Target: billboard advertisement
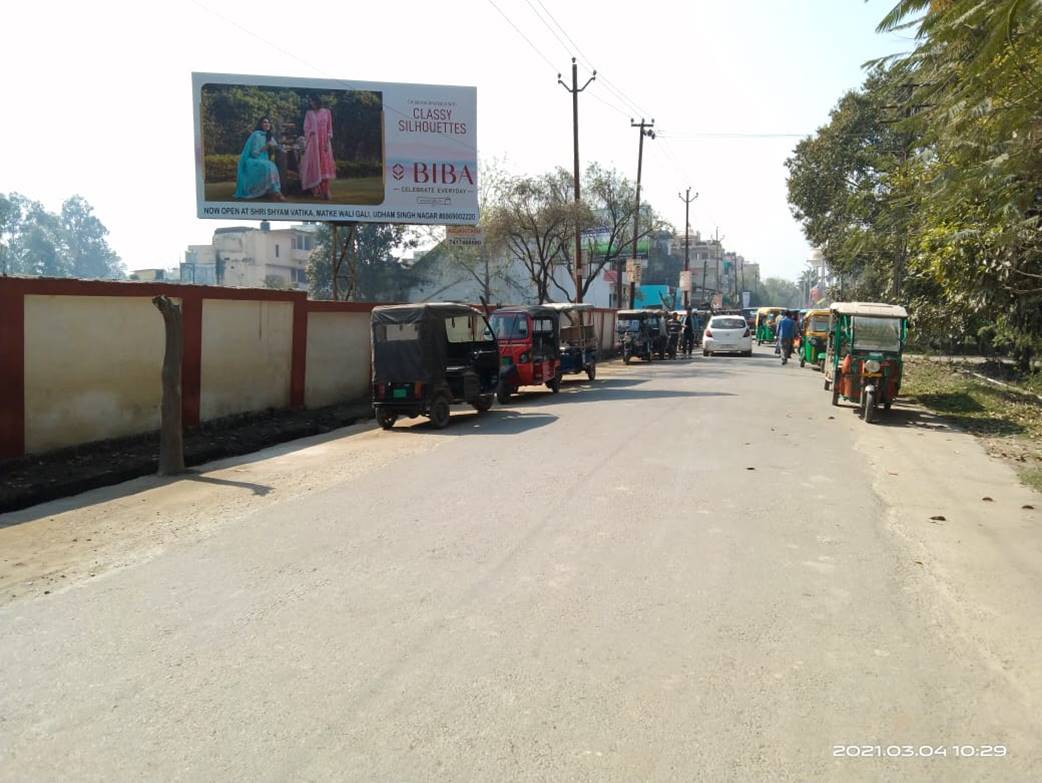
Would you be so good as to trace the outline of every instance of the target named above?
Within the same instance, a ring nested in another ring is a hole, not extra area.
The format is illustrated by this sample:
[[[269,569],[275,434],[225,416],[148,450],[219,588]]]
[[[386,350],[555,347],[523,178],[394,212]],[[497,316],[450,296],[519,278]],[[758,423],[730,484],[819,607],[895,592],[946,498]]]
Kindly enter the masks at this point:
[[[478,218],[477,191],[476,90],[472,87],[193,73],[197,209],[199,218],[303,221],[345,221],[455,225],[476,225]]]
[[[593,257],[604,257],[609,251],[609,245],[611,241],[611,229],[607,227],[596,227],[582,231],[582,240],[584,247]],[[615,239],[612,257],[627,257],[632,254],[632,240],[620,243],[618,235]],[[650,245],[650,238],[646,236],[637,240],[637,256],[647,257]]]

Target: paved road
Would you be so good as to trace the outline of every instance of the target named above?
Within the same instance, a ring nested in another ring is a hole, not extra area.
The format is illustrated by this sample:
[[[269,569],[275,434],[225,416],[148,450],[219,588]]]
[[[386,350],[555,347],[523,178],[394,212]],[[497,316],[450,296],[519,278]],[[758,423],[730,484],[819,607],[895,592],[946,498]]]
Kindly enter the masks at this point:
[[[230,461],[201,480],[171,484],[150,480],[0,519],[0,552],[11,591],[0,611],[0,780],[169,780],[1025,780],[1042,778],[1042,688],[1037,653],[1042,647],[1042,539],[1037,500],[972,441],[918,412],[895,409],[887,425],[866,427],[847,409],[832,409],[814,371],[779,367],[766,351],[748,359],[715,358],[606,368],[596,383],[570,382],[558,397],[537,392],[483,417],[461,412],[445,432],[401,424],[388,434],[368,427],[269,453],[259,462]],[[945,758],[836,758],[835,746],[903,746],[945,748]],[[18,582],[8,560],[35,547],[40,562],[53,557],[47,578]],[[1006,758],[956,758],[952,746],[1005,745]],[[72,535],[96,537],[79,569]]]

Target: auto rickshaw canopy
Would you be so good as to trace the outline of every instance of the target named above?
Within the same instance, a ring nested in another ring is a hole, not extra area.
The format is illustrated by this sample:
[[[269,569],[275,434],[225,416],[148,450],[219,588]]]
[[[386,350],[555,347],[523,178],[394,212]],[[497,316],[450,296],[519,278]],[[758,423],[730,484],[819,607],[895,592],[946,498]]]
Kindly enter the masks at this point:
[[[908,318],[908,314],[903,306],[881,303],[851,302],[836,302],[831,305],[830,311],[842,315],[862,316],[869,317],[900,318],[904,319]]]
[[[810,309],[805,312],[802,318],[802,323],[804,327],[803,333],[824,336],[829,332],[828,325],[831,312],[829,309]],[[812,329],[815,318],[824,318],[824,327],[820,329]]]
[[[497,351],[497,344],[483,313],[471,306],[455,303],[421,303],[373,307],[371,316],[373,381],[377,383],[412,382],[436,383],[444,379],[448,367],[467,362],[474,347]]]

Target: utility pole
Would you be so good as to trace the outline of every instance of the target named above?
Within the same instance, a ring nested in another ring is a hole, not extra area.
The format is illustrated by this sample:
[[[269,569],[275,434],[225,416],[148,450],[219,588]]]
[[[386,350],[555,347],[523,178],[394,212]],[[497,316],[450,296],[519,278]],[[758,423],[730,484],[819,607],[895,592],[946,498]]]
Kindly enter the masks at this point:
[[[692,198],[690,186],[684,195],[678,193],[678,197],[685,203],[685,245],[684,268],[685,272],[689,271],[689,257],[690,229],[689,212],[691,203],[700,196],[697,192]],[[689,301],[690,279],[688,281],[688,289],[684,291],[683,306],[686,312],[689,306]]]
[[[586,89],[596,77],[596,69],[581,89],[578,87],[577,64],[574,56],[571,63],[572,83],[571,89],[566,85],[558,73],[558,83],[568,91],[572,97],[573,112],[574,186],[574,199],[577,207],[581,199],[580,184],[579,136],[578,125],[578,94]],[[582,263],[581,233],[578,223],[576,223],[575,232],[575,275],[576,295],[575,302],[582,303]]]
[[[714,242],[715,270],[714,291],[721,294],[721,304],[722,306],[723,292],[720,276],[721,268],[722,246],[720,242],[719,229],[715,226]]]
[[[636,187],[636,206],[634,216],[634,227],[631,257],[636,265],[639,229],[640,207],[640,197],[643,149],[645,135],[653,140],[655,136],[653,118],[649,124],[642,118],[638,125],[631,117],[631,127],[639,128],[639,141],[638,164]],[[631,278],[629,289],[629,306],[633,307],[635,291],[635,283]]]

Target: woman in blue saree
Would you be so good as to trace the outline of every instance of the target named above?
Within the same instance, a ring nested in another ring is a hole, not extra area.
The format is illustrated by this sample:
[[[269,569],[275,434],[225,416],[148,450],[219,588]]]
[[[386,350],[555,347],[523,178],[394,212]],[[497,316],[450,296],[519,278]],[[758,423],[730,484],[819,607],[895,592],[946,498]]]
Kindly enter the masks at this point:
[[[262,117],[257,124],[256,128],[247,139],[238,162],[237,173],[237,185],[234,197],[242,199],[254,199],[269,195],[280,201],[285,200],[282,194],[278,169],[275,163],[270,160],[268,152],[274,145],[272,138],[270,118]]]

